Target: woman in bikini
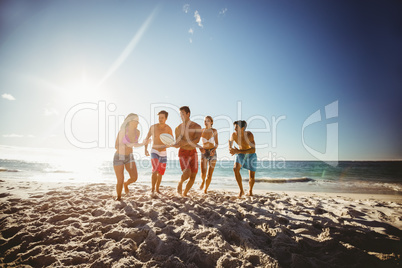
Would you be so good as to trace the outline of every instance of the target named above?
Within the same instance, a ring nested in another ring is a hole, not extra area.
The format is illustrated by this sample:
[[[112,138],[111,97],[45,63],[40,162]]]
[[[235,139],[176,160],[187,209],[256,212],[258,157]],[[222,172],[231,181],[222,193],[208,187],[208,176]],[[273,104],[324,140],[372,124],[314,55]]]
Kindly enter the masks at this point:
[[[138,176],[137,170],[134,158],[132,153],[133,151],[133,147],[139,147],[145,145],[142,143],[138,143],[138,137],[140,136],[140,132],[137,128],[139,122],[138,119],[138,115],[134,114],[129,114],[126,118],[121,126],[120,130],[117,137],[115,145],[116,151],[113,162],[114,170],[117,178],[116,191],[117,195],[115,199],[117,200],[121,200],[122,189],[124,188],[126,194],[130,193],[129,192],[128,185],[136,181]],[[129,172],[130,178],[124,183],[124,167]]]
[[[200,149],[202,153],[201,156],[201,172],[202,182],[200,188],[201,191],[205,185],[204,193],[207,193],[208,188],[211,182],[212,176],[216,163],[217,159],[217,155],[216,150],[218,146],[218,134],[216,129],[212,128],[213,120],[211,116],[206,116],[204,120],[205,127],[202,131],[201,138],[203,145]]]

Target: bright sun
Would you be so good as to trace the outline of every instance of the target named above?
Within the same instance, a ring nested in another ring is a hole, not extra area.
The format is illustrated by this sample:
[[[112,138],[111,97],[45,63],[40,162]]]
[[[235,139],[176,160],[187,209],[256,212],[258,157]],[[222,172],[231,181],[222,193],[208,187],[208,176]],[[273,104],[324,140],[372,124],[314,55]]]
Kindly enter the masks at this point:
[[[79,79],[70,81],[70,82],[66,84],[64,90],[67,96],[68,96],[67,99],[71,101],[88,101],[93,99],[97,94],[97,86],[95,82],[87,77],[88,76],[83,76]]]

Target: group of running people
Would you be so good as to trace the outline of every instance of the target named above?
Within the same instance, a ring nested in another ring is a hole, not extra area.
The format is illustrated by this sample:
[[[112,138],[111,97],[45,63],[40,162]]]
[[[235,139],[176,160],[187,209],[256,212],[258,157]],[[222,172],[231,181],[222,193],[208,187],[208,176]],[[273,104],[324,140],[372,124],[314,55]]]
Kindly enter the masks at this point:
[[[160,185],[166,169],[167,159],[167,148],[171,147],[180,148],[178,153],[182,175],[177,187],[178,195],[187,196],[195,181],[196,176],[198,172],[198,160],[197,147],[201,153],[201,175],[202,181],[199,188],[206,193],[211,182],[214,169],[217,161],[218,135],[218,131],[213,128],[213,118],[210,116],[206,116],[204,122],[206,128],[202,128],[199,124],[190,120],[190,109],[187,105],[180,108],[180,114],[182,122],[175,130],[175,142],[171,145],[166,145],[160,140],[160,135],[165,133],[173,135],[172,129],[166,123],[169,113],[163,110],[158,113],[158,117],[159,123],[152,125],[142,143],[139,143],[140,131],[138,130],[139,118],[137,114],[129,114],[125,119],[120,128],[115,144],[116,152],[114,156],[113,165],[117,179],[116,192],[117,193],[116,200],[121,200],[123,188],[127,195],[129,191],[128,185],[136,181],[138,177],[137,169],[133,155],[133,147],[138,147],[145,146],[145,156],[151,156],[152,170],[152,193],[160,193]],[[231,155],[235,155],[235,160],[233,168],[236,180],[240,189],[239,197],[245,194],[242,184],[242,178],[240,172],[241,167],[249,170],[249,190],[248,195],[253,195],[252,190],[254,185],[257,159],[255,148],[254,136],[250,131],[246,131],[247,124],[245,120],[234,121],[234,131],[231,135],[229,142],[229,151]],[[126,182],[124,179],[124,169],[126,169],[130,177]],[[152,147],[149,153],[148,146],[152,141]],[[183,191],[183,183],[187,180],[189,180],[186,185]],[[238,148],[234,147],[233,141],[237,143]],[[198,144],[201,138],[202,146]]]

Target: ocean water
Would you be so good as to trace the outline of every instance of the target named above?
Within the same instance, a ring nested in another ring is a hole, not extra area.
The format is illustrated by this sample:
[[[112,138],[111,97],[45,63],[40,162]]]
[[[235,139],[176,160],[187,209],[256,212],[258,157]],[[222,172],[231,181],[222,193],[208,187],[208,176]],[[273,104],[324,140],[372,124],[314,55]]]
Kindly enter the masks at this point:
[[[276,163],[259,161],[257,166],[255,190],[294,191],[352,193],[361,193],[402,195],[402,161],[378,161],[341,161],[335,167],[319,161],[291,161]],[[112,185],[116,183],[112,162],[94,158],[82,157],[77,156],[73,159],[66,160],[62,157],[39,161],[31,159],[0,159],[0,180],[13,180],[27,182],[31,181],[50,182],[60,182],[66,184],[99,183],[106,183]],[[233,172],[233,161],[223,160],[217,163],[209,189],[239,190]],[[162,181],[162,185],[176,187],[181,175],[180,166],[178,160],[168,160],[167,169]],[[151,164],[149,159],[137,159],[138,179],[136,183],[147,185],[151,185]],[[241,170],[244,189],[248,190],[248,170]],[[201,180],[200,168],[194,186],[195,189]],[[128,172],[124,174],[128,179]]]

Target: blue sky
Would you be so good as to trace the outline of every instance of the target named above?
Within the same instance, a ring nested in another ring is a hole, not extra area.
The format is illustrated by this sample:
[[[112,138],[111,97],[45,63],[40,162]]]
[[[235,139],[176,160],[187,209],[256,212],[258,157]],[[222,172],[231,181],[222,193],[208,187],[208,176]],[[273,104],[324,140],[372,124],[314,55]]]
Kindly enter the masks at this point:
[[[108,150],[113,146],[119,118],[133,112],[140,115],[143,132],[156,120],[154,112],[164,108],[171,113],[167,122],[173,129],[180,123],[178,108],[183,105],[190,106],[194,119],[202,125],[204,115],[215,117],[215,126],[220,132],[221,147],[218,153],[220,157],[229,157],[227,144],[233,121],[240,117],[248,122],[259,146],[257,153],[263,159],[311,160],[333,158],[352,160],[373,160],[402,159],[401,89],[402,53],[402,4],[398,1],[220,1],[5,1],[0,2],[0,145],[42,148],[76,148],[78,144]],[[321,120],[307,126],[305,121],[319,110],[321,115]],[[325,108],[328,104],[335,109],[334,117],[326,118]]]

